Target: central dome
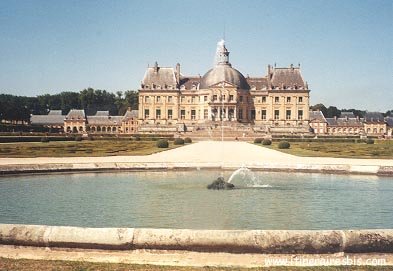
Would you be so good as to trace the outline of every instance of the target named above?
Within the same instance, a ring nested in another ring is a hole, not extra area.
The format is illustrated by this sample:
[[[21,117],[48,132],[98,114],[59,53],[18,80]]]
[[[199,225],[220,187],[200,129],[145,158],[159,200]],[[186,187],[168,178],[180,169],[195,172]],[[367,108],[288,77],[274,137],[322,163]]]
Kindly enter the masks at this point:
[[[241,73],[237,70],[233,68],[229,62],[229,51],[226,49],[224,40],[222,40],[217,43],[216,58],[216,62],[215,67],[207,72],[202,78],[200,84],[200,89],[206,89],[213,85],[223,82],[227,82],[234,85],[240,89],[248,89],[250,88],[247,81]]]
[[[226,64],[220,64],[211,69],[202,77],[200,85],[200,89],[206,89],[215,84],[223,82],[227,82],[234,85],[240,89],[248,89],[250,88],[247,81],[241,73],[237,70]]]

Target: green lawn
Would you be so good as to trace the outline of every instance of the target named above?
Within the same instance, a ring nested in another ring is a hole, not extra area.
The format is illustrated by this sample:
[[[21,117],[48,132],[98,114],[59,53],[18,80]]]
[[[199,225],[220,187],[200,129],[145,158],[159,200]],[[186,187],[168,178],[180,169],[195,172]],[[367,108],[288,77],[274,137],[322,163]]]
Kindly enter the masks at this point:
[[[358,271],[362,271],[371,270],[369,271],[380,270],[385,271],[392,270],[391,267],[381,267],[357,266],[351,267],[347,266],[339,267],[276,267],[256,268],[229,268],[207,267],[184,267],[164,266],[142,265],[121,264],[103,263],[95,263],[63,261],[26,260],[16,260],[4,258],[0,258],[0,271],[6,270],[9,271],[23,271],[38,270],[42,271],[63,270],[69,271],[100,270],[110,270],[123,271],[127,270],[146,271],[169,271],[173,270],[184,271],[213,271],[224,270],[228,271],[243,270],[258,271],[256,270],[271,271],[326,271],[350,271],[354,270]]]
[[[127,155],[146,155],[165,150],[165,148],[156,148],[156,141],[145,141],[117,140],[112,140],[79,141],[69,141],[41,143],[42,142],[30,143],[12,143],[0,144],[0,158],[21,157],[68,157],[91,156],[104,156]],[[168,149],[173,148],[178,146],[173,145],[171,141]]]
[[[291,146],[290,149],[278,149],[278,142],[273,142],[271,146],[267,146],[267,147],[287,153],[299,156],[324,157],[331,157],[354,158],[372,158],[389,159],[393,159],[393,140],[387,140],[385,141],[376,141],[375,144],[358,143],[354,143],[328,142],[290,142]]]

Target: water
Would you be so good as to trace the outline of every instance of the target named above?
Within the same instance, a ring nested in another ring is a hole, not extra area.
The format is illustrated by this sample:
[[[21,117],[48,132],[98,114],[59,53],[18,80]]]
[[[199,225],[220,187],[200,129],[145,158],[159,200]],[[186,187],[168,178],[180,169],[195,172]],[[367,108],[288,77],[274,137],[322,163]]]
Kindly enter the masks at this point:
[[[252,188],[248,183],[248,179],[239,174],[231,180],[239,189],[223,191],[215,191],[206,189],[207,184],[218,177],[218,172],[201,170],[184,172],[136,172],[71,174],[0,177],[0,223],[40,224],[97,227],[141,227],[164,228],[219,229],[311,229],[393,228],[393,177],[364,176],[253,172],[254,178]],[[227,180],[233,171],[223,172]]]

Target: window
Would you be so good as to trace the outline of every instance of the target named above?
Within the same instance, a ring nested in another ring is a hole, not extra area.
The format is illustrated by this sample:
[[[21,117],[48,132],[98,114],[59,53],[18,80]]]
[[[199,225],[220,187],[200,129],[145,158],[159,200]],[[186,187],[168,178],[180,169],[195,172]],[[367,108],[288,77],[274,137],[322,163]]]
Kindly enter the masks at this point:
[[[233,95],[229,95],[229,101],[233,101],[234,100],[234,96]]]
[[[204,109],[204,119],[208,119],[208,109]]]
[[[168,109],[168,119],[172,119],[173,115],[173,110],[172,109]]]
[[[279,103],[279,97],[275,97],[275,103]]]
[[[191,99],[191,103],[195,103],[195,96],[192,96]]]
[[[302,120],[303,118],[303,110],[298,110],[298,120]]]
[[[303,97],[299,97],[298,99],[299,103],[302,103],[303,101]]]
[[[279,110],[274,110],[274,119],[277,120],[279,119]]]
[[[156,109],[156,119],[161,119],[161,110],[160,109]]]
[[[196,110],[191,110],[191,119],[194,120],[196,119]]]
[[[149,96],[145,96],[145,100],[146,104],[148,102],[150,102],[150,97]]]
[[[266,120],[266,112],[268,111],[265,110],[260,111],[262,112],[262,120]]]
[[[266,96],[263,96],[262,99],[262,103],[266,103]]]
[[[217,101],[217,95],[213,95],[213,101]]]
[[[171,103],[172,101],[172,96],[168,96],[168,102]]]
[[[286,119],[289,120],[291,119],[291,110],[286,110]]]
[[[149,109],[145,109],[144,113],[144,117],[145,119],[149,118]]]
[[[157,102],[161,102],[161,96],[157,96],[156,99]]]
[[[255,110],[253,110],[255,109],[251,110],[250,114],[251,116],[251,120],[255,120],[255,115],[256,117]]]
[[[181,111],[181,119],[183,119],[184,121],[185,117],[185,111],[183,108]]]
[[[239,119],[243,119],[243,109],[239,109],[238,115],[239,113]],[[240,97],[242,97],[241,95]]]
[[[242,102],[243,102],[243,96],[239,96],[239,101]]]
[[[204,102],[207,102],[208,98],[208,96],[204,96]]]
[[[185,99],[185,97],[183,96],[181,96],[181,102],[184,103]]]
[[[286,100],[287,103],[290,103],[291,101],[291,97],[287,97]]]

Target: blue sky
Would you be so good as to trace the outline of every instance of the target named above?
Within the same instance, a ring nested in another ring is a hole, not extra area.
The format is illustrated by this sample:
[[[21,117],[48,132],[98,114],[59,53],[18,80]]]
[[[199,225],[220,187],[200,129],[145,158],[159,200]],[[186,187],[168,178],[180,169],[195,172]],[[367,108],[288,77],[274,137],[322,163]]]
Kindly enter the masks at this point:
[[[178,61],[182,68],[182,73],[192,75],[203,74],[212,66],[217,41],[222,38],[224,30],[232,65],[246,76],[265,76],[268,63],[283,66],[301,63],[302,72],[311,89],[311,104],[321,103],[342,107],[385,111],[393,108],[393,0],[320,1],[316,0],[280,1],[186,1],[95,1],[67,0],[59,1],[1,0],[0,5],[0,92],[21,95],[36,95],[66,91],[77,91],[90,87],[112,91],[137,90],[146,68],[156,61],[163,66],[175,66]]]

